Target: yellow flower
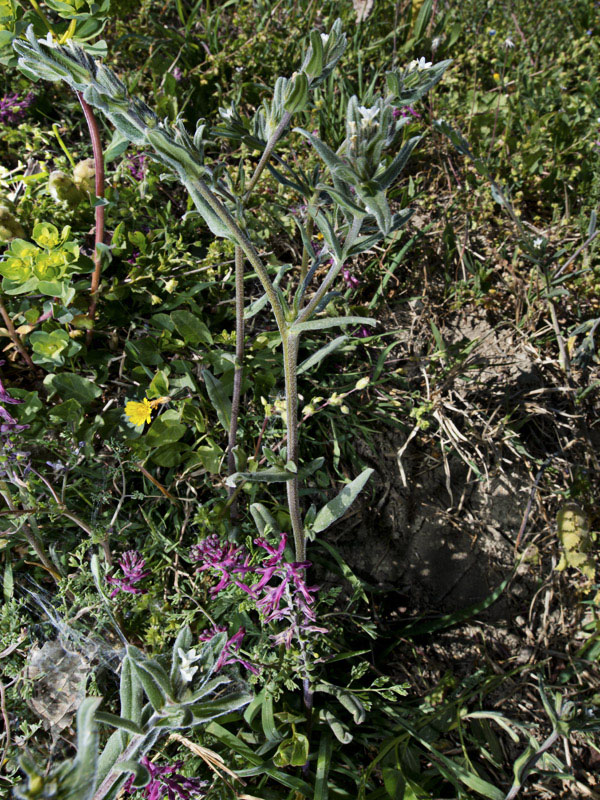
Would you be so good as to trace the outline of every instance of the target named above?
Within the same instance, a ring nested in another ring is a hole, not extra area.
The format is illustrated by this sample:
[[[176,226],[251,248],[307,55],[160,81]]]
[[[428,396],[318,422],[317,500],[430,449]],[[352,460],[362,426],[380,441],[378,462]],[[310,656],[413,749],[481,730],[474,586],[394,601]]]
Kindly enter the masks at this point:
[[[137,426],[142,425],[151,421],[151,415],[152,407],[149,401],[145,396],[141,402],[131,401],[126,404],[125,409],[125,413],[131,423]]]

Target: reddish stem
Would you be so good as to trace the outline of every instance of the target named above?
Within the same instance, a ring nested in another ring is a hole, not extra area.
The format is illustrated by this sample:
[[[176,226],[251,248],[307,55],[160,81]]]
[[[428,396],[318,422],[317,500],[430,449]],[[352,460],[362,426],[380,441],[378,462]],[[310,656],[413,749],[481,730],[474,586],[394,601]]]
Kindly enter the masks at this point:
[[[104,166],[103,153],[97,121],[92,109],[84,99],[82,93],[76,93],[82,107],[87,123],[92,144],[95,170],[95,192],[96,198],[104,198]],[[95,230],[94,269],[90,289],[91,298],[88,312],[88,316],[93,325],[96,310],[101,272],[101,254],[98,245],[104,243],[104,205],[96,205],[95,210]],[[88,345],[92,339],[93,328],[88,330],[86,338]]]

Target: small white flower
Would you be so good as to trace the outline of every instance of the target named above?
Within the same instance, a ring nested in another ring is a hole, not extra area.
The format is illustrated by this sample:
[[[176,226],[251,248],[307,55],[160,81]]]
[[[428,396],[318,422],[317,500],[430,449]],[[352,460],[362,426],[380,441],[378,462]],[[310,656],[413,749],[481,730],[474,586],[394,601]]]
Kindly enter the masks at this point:
[[[361,115],[363,119],[363,122],[370,123],[379,115],[379,109],[377,106],[370,108],[363,106],[359,106],[358,110]]]
[[[193,663],[198,660],[201,656],[196,654],[196,649],[191,649],[186,653],[182,648],[178,648],[178,653],[181,660],[180,671],[181,676],[184,682],[190,682],[198,669],[198,666],[192,666]]]
[[[329,34],[326,34],[322,33],[320,34],[323,45],[323,46],[327,46],[329,39]]]
[[[541,237],[537,237],[533,242],[533,246],[537,249],[541,248],[544,243],[544,239]]]
[[[432,62],[427,62],[424,56],[416,60],[411,61],[408,67],[409,72],[414,70],[421,71],[428,69],[432,66]]]
[[[506,49],[510,49],[514,48],[515,45],[513,41],[510,37],[507,37],[504,42],[504,46]]]
[[[431,43],[432,52],[433,51],[437,50],[441,42],[441,37],[437,36],[435,37],[434,37]]]

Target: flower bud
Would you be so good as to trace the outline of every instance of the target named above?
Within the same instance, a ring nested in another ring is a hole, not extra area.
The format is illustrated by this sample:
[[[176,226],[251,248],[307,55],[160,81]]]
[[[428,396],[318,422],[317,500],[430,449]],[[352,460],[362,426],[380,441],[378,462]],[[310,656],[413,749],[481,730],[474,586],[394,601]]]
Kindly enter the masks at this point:
[[[76,185],[80,189],[91,194],[95,194],[95,166],[93,158],[89,158],[81,161],[77,164],[73,170],[73,177]]]
[[[365,388],[369,385],[370,381],[370,377],[366,376],[358,380],[355,385],[355,389],[360,390],[364,389]]]
[[[7,242],[15,238],[25,238],[25,232],[22,226],[16,218],[10,208],[4,204],[0,204],[0,241]]]
[[[78,206],[85,198],[84,194],[78,187],[71,177],[58,169],[49,174],[48,185],[48,189],[52,197],[58,201],[65,202],[72,208]]]

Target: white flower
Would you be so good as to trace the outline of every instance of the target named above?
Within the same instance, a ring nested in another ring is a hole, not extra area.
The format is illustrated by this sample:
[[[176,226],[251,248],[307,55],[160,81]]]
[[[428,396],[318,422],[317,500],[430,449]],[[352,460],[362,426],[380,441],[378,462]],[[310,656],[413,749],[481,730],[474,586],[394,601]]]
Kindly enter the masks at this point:
[[[324,46],[326,47],[328,43],[329,39],[329,34],[326,34],[322,33],[320,34],[323,45]]]
[[[357,108],[363,118],[362,123],[372,123],[379,114],[379,108],[376,106],[369,108],[361,106]]]
[[[513,41],[510,37],[507,37],[504,42],[504,46],[506,49],[510,49],[514,48],[515,45]]]
[[[421,71],[428,69],[432,66],[432,62],[427,62],[424,56],[416,60],[411,61],[408,67],[409,72],[414,70]]]
[[[198,666],[192,666],[193,663],[198,660],[201,656],[196,654],[196,649],[191,649],[186,653],[182,648],[178,648],[178,653],[181,660],[180,671],[181,676],[184,682],[190,682],[198,669]]]
[[[541,237],[537,237],[533,242],[533,246],[537,249],[541,248],[544,243],[544,239]]]
[[[433,51],[437,50],[441,42],[441,37],[437,36],[435,37],[434,37],[431,43],[432,52]]]

